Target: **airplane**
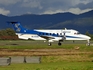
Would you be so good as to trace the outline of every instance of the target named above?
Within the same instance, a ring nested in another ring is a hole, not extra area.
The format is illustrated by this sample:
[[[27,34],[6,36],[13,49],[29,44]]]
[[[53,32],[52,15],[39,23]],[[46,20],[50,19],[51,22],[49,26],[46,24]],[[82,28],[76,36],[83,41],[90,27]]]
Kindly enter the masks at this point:
[[[91,37],[87,36],[88,35],[80,34],[77,30],[69,29],[64,28],[66,29],[50,29],[52,30],[48,29],[43,30],[37,29],[32,29],[30,30],[23,27],[20,23],[21,22],[7,22],[12,24],[14,29],[16,33],[17,36],[18,34],[19,39],[23,39],[28,40],[28,39],[37,40],[41,40],[48,41],[48,45],[51,46],[52,44],[52,42],[57,41],[58,41],[58,44],[59,46],[63,44],[61,43],[65,40],[73,40],[71,41],[78,40],[87,40],[87,45],[89,46],[90,45],[90,41]]]

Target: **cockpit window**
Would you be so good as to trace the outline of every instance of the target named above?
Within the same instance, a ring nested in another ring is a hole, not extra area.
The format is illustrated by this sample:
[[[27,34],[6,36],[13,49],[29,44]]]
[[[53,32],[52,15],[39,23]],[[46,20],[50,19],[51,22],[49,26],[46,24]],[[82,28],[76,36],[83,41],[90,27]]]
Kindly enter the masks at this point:
[[[78,31],[77,34],[80,34]]]
[[[78,32],[73,33],[76,35],[81,34]]]
[[[78,33],[73,33],[76,34]]]

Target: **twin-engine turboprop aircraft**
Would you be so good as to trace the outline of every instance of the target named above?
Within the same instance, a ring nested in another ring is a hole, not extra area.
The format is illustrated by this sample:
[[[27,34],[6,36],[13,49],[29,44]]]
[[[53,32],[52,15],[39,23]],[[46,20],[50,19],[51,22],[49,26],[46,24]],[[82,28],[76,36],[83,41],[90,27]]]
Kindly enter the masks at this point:
[[[9,22],[7,23],[12,23],[13,27],[16,32],[16,35],[18,35],[19,39],[24,39],[29,40],[27,39],[40,40],[46,40],[50,43],[47,45],[51,45],[52,42],[57,41],[58,41],[58,45],[61,45],[62,43],[62,41],[67,40],[74,40],[72,41],[77,40],[87,40],[88,41],[87,45],[90,45],[90,39],[92,39],[88,36],[81,34],[77,31],[72,29],[63,29],[65,30],[61,29],[53,29],[49,30],[51,29],[45,30],[36,30],[38,29],[29,30],[21,26],[22,25],[18,22]]]

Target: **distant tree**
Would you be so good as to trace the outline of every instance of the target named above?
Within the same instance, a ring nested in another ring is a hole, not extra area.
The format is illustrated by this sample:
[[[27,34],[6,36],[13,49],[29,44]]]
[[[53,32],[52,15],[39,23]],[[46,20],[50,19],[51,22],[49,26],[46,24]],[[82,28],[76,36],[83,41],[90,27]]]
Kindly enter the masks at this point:
[[[91,40],[93,40],[93,34],[90,34],[88,31],[85,33],[86,35],[91,37]]]
[[[93,40],[93,34],[91,34],[91,40]]]
[[[1,30],[0,31],[0,36],[15,36],[15,31],[9,28]]]
[[[0,39],[3,40],[18,40],[18,38],[16,34],[15,35],[15,31],[9,28],[1,30],[0,31]]]
[[[0,30],[0,36],[6,36],[7,35],[6,30],[2,29],[4,30]]]
[[[7,35],[10,36],[15,36],[15,31],[9,28],[7,28],[6,31]]]
[[[90,33],[87,31],[85,34],[89,36],[90,36]]]

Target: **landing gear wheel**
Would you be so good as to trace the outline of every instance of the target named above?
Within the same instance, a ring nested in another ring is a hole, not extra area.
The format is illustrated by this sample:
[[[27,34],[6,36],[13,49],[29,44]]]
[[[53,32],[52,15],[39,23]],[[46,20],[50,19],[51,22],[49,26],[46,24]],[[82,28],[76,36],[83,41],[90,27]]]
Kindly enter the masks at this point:
[[[86,46],[90,46],[90,43],[87,43]]]
[[[87,42],[87,46],[90,46],[90,40],[87,40],[88,44]]]
[[[61,43],[59,41],[58,45],[61,46]]]
[[[53,44],[49,43],[48,46],[51,46]]]

